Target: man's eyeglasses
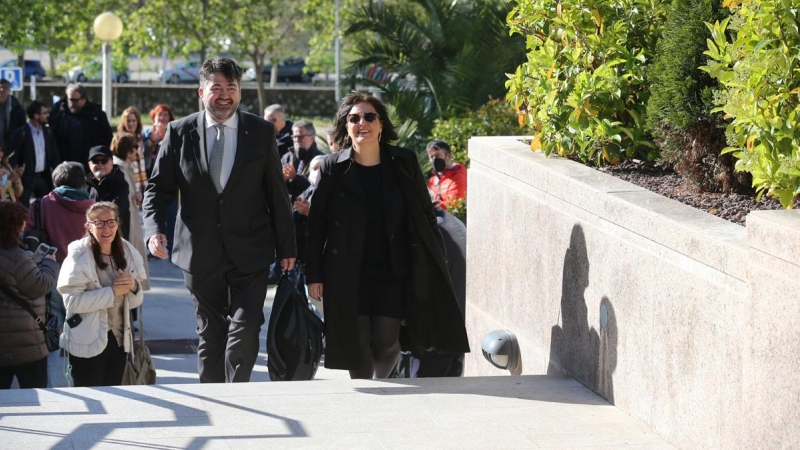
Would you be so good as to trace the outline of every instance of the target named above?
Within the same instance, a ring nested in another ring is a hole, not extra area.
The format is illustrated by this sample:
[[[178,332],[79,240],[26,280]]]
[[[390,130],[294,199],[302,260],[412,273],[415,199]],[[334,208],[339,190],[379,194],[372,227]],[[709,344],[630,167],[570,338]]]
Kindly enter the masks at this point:
[[[303,135],[293,135],[291,136],[293,140],[299,140],[308,136],[310,135],[305,134]]]
[[[106,220],[100,220],[88,221],[88,223],[93,225],[96,228],[100,229],[105,227],[114,228],[118,225],[118,220],[116,219],[110,219]]]
[[[362,115],[358,114],[352,114],[348,115],[347,120],[352,124],[359,124],[362,118],[370,123],[374,122],[379,117],[377,113],[371,112],[367,112]]]
[[[95,164],[100,164],[104,165],[108,163],[110,159],[106,158],[94,158],[89,161]]]
[[[80,101],[84,99],[83,97],[80,97],[76,98],[68,98],[68,101],[71,103],[75,103]]]

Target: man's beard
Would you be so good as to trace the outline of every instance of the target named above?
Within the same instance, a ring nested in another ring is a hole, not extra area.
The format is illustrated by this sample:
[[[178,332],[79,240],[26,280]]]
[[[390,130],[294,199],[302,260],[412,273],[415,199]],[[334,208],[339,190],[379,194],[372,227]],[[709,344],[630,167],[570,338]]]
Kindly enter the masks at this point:
[[[210,102],[207,105],[204,101],[204,106],[206,110],[208,110],[210,115],[220,123],[227,121],[229,119],[235,114],[239,104],[233,103],[228,114],[224,113],[217,109],[216,105]]]

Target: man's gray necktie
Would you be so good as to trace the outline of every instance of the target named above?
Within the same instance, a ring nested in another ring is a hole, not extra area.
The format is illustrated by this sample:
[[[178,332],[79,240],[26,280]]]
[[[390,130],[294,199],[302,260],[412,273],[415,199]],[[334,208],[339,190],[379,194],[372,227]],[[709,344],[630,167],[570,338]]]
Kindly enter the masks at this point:
[[[224,146],[225,137],[224,136],[225,125],[218,124],[213,126],[217,129],[217,136],[214,142],[209,160],[209,172],[213,182],[218,192],[221,193],[223,189],[220,181],[223,162]]]

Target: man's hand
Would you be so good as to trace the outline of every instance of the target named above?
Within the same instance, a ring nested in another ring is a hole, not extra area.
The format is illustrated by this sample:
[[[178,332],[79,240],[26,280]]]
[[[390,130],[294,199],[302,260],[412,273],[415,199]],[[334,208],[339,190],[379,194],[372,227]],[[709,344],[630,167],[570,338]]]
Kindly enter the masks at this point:
[[[310,203],[306,200],[301,198],[295,200],[293,205],[295,210],[299,213],[304,216],[309,216]]]
[[[134,194],[134,199],[136,206],[140,209],[142,203],[143,197],[142,193],[138,192]]]
[[[166,248],[167,242],[167,237],[163,234],[158,233],[150,237],[148,244],[148,248],[151,254],[161,259],[166,259],[168,256],[168,252]]]
[[[13,182],[20,178],[23,174],[25,170],[25,165],[23,164],[15,168],[11,174],[9,174],[9,179],[12,183]]]
[[[281,267],[283,271],[289,271],[293,269],[295,264],[296,258],[286,258],[281,260]]]
[[[285,182],[289,182],[293,181],[296,176],[296,170],[293,164],[285,164],[283,167],[283,174]]]
[[[308,289],[308,293],[311,298],[318,301],[322,301],[323,293],[323,283],[312,283],[307,285]]]

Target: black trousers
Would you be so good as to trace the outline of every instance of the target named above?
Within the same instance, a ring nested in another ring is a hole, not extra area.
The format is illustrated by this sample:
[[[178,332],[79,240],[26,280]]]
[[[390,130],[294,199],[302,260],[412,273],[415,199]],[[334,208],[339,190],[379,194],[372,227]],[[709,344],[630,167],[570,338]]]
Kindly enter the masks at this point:
[[[261,326],[265,321],[263,311],[269,274],[268,267],[252,273],[246,273],[239,270],[229,261],[221,261],[212,272],[197,276],[184,272],[185,284],[193,296],[197,321],[197,332],[199,336],[198,353],[198,370],[201,383],[248,382],[257,359],[259,347],[259,335]]]
[[[112,331],[108,331],[108,344],[102,353],[96,356],[88,358],[83,358],[72,355],[69,355],[75,387],[104,386],[117,386],[121,384],[125,366],[127,354],[124,350],[124,346],[119,346],[114,336]]]
[[[37,198],[41,198],[53,190],[53,183],[52,183],[50,171],[47,170],[34,174],[29,186],[24,186],[23,193],[20,198],[20,202],[27,207],[29,206],[31,196]]]
[[[34,388],[47,388],[47,359],[46,357],[36,361],[21,365],[0,367],[0,389],[10,389],[15,375],[18,381],[19,387],[23,389]]]

